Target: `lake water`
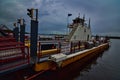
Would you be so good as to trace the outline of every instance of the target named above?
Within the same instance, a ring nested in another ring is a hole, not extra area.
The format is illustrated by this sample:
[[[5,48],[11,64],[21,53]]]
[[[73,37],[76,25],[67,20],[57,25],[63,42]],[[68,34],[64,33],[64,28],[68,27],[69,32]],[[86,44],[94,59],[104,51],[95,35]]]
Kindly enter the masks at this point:
[[[79,76],[76,77],[72,80],[120,80],[120,40],[116,40],[114,39],[112,40],[111,41],[111,45],[109,49],[103,53],[101,57],[100,58],[99,56],[95,62],[96,64],[91,63],[91,65],[86,66],[82,71],[81,69]],[[90,67],[92,68],[87,68]]]

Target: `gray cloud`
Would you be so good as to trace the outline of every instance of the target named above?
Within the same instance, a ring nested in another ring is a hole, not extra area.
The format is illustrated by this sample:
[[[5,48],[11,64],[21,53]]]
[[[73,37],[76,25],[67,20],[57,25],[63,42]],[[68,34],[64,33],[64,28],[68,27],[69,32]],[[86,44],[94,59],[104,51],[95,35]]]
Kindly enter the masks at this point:
[[[27,13],[27,8],[38,8],[39,10],[39,33],[51,33],[56,31],[57,32],[65,32],[67,21],[67,15],[68,13],[72,13],[73,14],[69,19],[70,23],[71,22],[73,18],[77,17],[80,12],[81,17],[84,14],[86,14],[86,19],[91,18],[91,24],[93,33],[120,33],[120,26],[119,28],[120,22],[120,10],[119,3],[120,5],[120,0],[33,0],[1,0],[0,3],[0,23],[2,23],[7,25],[10,27],[12,27],[12,24],[17,18],[24,17],[26,21],[27,27],[26,26],[27,31],[30,31],[30,20],[28,16],[26,15]]]

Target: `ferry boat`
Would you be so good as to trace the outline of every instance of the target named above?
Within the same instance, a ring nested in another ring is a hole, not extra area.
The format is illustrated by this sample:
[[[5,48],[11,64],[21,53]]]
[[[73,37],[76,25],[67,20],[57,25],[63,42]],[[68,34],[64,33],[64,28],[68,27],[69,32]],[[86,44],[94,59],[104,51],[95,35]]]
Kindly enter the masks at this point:
[[[35,71],[33,72],[41,72],[39,73],[49,70],[55,70],[59,68],[63,68],[68,66],[68,65],[77,61],[83,59],[92,55],[96,55],[108,48],[109,46],[108,38],[101,38],[98,36],[94,37],[94,40],[92,37],[90,22],[90,18],[88,25],[85,22],[85,17],[82,18],[78,17],[74,19],[72,24],[71,24],[67,27],[71,30],[70,31],[68,35],[54,35],[54,37],[46,37],[44,38],[40,36],[38,36],[37,49],[37,53],[34,54],[37,54],[37,60],[35,61],[30,58],[32,57],[30,54],[30,45],[29,41],[26,41],[25,44],[16,40],[14,37],[8,34],[5,33],[7,33],[5,30],[1,29],[0,32],[0,68],[0,74],[2,75],[6,74],[23,69],[26,69],[26,67],[33,66],[31,67],[35,69],[30,69]],[[28,78],[26,79],[28,80],[32,79],[30,78],[32,77]]]
[[[90,18],[89,21],[88,26],[85,22],[85,18],[84,17],[82,18],[78,17],[74,19],[72,24],[69,25],[70,30],[71,28],[69,35],[67,36],[63,36],[67,39],[59,41],[58,43],[60,43],[56,46],[57,48],[56,52],[53,48],[53,50],[52,49],[47,51],[46,49],[46,53],[50,54],[49,52],[53,53],[57,53],[58,54],[49,55],[48,59],[45,60],[35,64],[35,71],[39,71],[57,68],[59,67],[60,68],[64,67],[72,63],[85,57],[89,57],[91,55],[98,54],[96,53],[104,51],[107,47],[108,49],[109,43],[107,42],[108,40],[108,38],[101,38],[98,36],[95,37],[95,39],[92,39],[92,36],[90,24]],[[42,55],[45,53],[41,52]],[[53,51],[54,51],[54,52],[50,52]]]

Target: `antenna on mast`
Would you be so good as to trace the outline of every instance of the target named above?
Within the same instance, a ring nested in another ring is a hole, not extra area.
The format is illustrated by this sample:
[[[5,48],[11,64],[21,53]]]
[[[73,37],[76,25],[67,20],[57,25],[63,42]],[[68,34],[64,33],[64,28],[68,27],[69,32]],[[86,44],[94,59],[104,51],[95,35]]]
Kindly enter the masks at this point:
[[[85,20],[85,13],[83,16],[83,20]]]
[[[80,18],[80,13],[78,13],[78,17]]]
[[[90,17],[89,19],[88,28],[90,28],[91,27],[90,22]]]

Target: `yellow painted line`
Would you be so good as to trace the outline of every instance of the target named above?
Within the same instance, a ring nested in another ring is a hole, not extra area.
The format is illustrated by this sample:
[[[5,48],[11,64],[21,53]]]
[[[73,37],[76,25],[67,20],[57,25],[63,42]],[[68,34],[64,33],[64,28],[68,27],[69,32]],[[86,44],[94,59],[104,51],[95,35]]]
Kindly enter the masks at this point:
[[[92,49],[82,53],[82,54],[77,55],[69,58],[63,61],[62,60],[61,67],[64,67],[71,63],[72,63],[84,57],[87,57],[90,53],[92,55],[104,50],[104,49],[108,47],[108,44],[105,44],[101,45]]]
[[[58,49],[51,49],[49,50],[45,50],[41,51],[42,55],[53,54],[58,53]]]

